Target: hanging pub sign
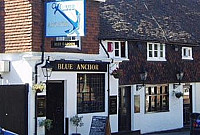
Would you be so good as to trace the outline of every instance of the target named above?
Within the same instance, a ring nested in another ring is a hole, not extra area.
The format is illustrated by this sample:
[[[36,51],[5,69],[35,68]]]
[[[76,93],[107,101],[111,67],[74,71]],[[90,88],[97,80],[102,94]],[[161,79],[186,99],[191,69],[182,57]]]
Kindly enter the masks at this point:
[[[85,0],[65,0],[67,1],[62,1],[58,2],[54,1],[55,2],[46,2],[46,27],[45,25],[46,32],[45,36],[48,37],[68,36],[84,36],[85,34]]]
[[[53,67],[52,71],[82,71],[99,72],[107,72],[107,66],[108,62],[92,61],[78,61],[62,60],[56,60],[54,61],[50,61],[50,63]]]

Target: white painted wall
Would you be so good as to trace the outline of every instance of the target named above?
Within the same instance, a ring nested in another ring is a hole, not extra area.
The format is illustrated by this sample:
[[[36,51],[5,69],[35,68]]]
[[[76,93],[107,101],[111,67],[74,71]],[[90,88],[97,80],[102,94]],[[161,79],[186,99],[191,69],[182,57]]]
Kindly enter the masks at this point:
[[[34,96],[35,98],[35,93],[36,92],[32,91],[32,73],[34,69],[35,62],[39,60],[38,57],[34,57],[35,59],[34,60],[30,57],[33,57],[33,56],[32,53],[22,53],[14,54],[16,53],[13,53],[9,54],[0,54],[0,60],[9,60],[10,62],[10,72],[6,73],[1,73],[3,78],[2,83],[0,84],[4,85],[21,84],[29,83],[28,104],[28,134],[32,135],[34,132],[34,107],[35,103]],[[29,56],[27,61],[27,57],[23,57],[29,55]]]
[[[35,130],[34,128],[35,118],[34,120],[35,97],[35,93],[32,89],[32,85],[34,82],[34,78],[33,74],[36,63],[40,62],[41,57],[41,53],[14,53],[10,54],[0,54],[0,60],[9,60],[11,63],[11,71],[8,73],[1,73],[4,79],[0,83],[5,85],[14,84],[22,84],[29,83],[28,106],[28,135],[34,135]],[[76,96],[77,82],[77,72],[53,72],[49,80],[65,80],[65,117],[69,118],[76,114],[76,105],[77,100]],[[79,54],[74,55],[74,53],[58,53],[60,54],[56,53],[45,53],[45,60],[49,55],[51,60],[67,59],[70,60],[79,60],[80,58],[89,61],[95,60],[112,61],[105,55],[99,55],[83,54],[77,53]],[[98,116],[100,115],[107,116],[108,112],[107,110],[108,106],[107,103],[108,99],[108,95],[107,91],[108,87],[107,80],[107,73],[105,73],[105,112],[99,113],[93,113],[81,114],[83,117],[84,126],[77,130],[83,134],[81,135],[88,135],[91,123],[92,116]],[[118,91],[118,86],[118,81],[110,77],[111,82],[110,84],[112,86],[110,91],[111,95],[117,95]],[[117,123],[118,119],[117,115],[113,115],[110,117],[111,129],[113,132],[117,132],[118,127]],[[43,77],[41,69],[41,64],[38,68],[38,82],[45,82],[46,78]],[[44,133],[42,128],[38,124],[38,129],[39,135]],[[74,132],[75,128],[70,124],[69,129],[70,133]],[[37,119],[39,123],[40,118]],[[117,83],[117,84],[112,84],[113,83]]]
[[[200,83],[193,83],[192,86],[192,90],[193,98],[192,96],[193,100],[192,103],[193,101],[193,112],[200,113],[200,101],[199,103],[200,99],[200,95],[199,97],[200,93]]]
[[[65,109],[65,117],[71,118],[73,116],[77,113],[76,110],[77,110],[76,105],[77,107],[77,73],[82,73],[80,72],[53,72],[51,78],[50,76],[49,80],[65,80],[65,88],[66,86],[65,93],[65,105],[64,103]],[[87,135],[89,134],[92,118],[92,116],[107,116],[108,112],[107,109],[108,105],[107,104],[108,98],[107,87],[108,89],[107,82],[107,72],[105,75],[105,112],[97,113],[93,113],[79,114],[79,116],[83,116],[83,118],[84,126],[79,128],[78,127],[78,132],[79,132],[83,135]],[[118,123],[118,116],[116,115],[112,115],[110,116],[110,120],[111,128],[112,132],[117,132],[118,130],[118,125],[115,123]],[[118,84],[118,80],[113,78],[112,75],[110,78],[111,80],[110,95],[117,95],[118,91],[118,85],[114,85],[111,84],[116,83]],[[70,122],[69,130],[70,134],[75,132],[75,126],[74,128]]]
[[[77,114],[76,109],[77,111],[76,105],[77,107],[77,73],[87,73],[85,72],[52,72],[52,74],[49,80],[64,80],[65,82],[64,86],[65,88],[65,103],[64,105],[65,107],[64,114],[65,112],[64,117],[70,118]],[[78,128],[78,132],[82,133],[80,134],[83,135],[87,135],[89,134],[92,118],[92,116],[107,116],[108,114],[108,102],[107,104],[108,98],[108,91],[107,93],[108,87],[108,76],[107,72],[103,72],[101,73],[105,73],[105,112],[95,113],[78,114],[80,115],[78,116],[83,116],[83,120],[84,126]],[[112,76],[110,74],[110,95],[116,95],[118,98],[118,79],[116,79]],[[75,60],[79,60],[81,58],[86,60],[89,59],[87,60],[101,59],[96,56],[92,57],[90,56],[92,55],[81,55],[79,54],[75,56],[74,54],[68,54],[68,57],[71,61],[71,59]],[[110,115],[110,120],[111,132],[118,132],[118,116],[117,114],[115,115]],[[66,57],[66,55],[61,53],[60,55],[56,55],[48,54],[46,56],[50,55],[51,60],[57,60],[61,58]],[[75,126],[74,128],[70,122],[69,123],[69,134],[74,133],[75,131]],[[40,76],[38,80],[43,81],[45,81],[45,78],[42,76]],[[111,60],[106,58],[106,57],[102,59],[106,61],[110,61]],[[37,68],[39,69],[39,73],[42,74],[41,68]],[[93,72],[96,73],[98,72]]]
[[[134,104],[132,104],[132,117],[133,115],[132,122],[133,122],[132,126],[132,130],[141,130],[141,133],[148,133],[152,132],[168,130],[175,129],[183,127],[183,101],[182,97],[179,99],[175,97],[173,93],[173,88],[171,83],[169,86],[169,112],[148,113],[145,112],[145,92],[143,87],[140,91],[136,91],[136,86],[134,85],[132,89],[134,94],[136,95],[140,95],[140,113],[134,113]],[[180,91],[182,90],[182,86],[179,86],[176,90],[176,91]],[[134,98],[131,99],[134,100]],[[131,102],[134,103],[134,101]]]
[[[119,101],[119,100],[118,97],[119,99],[118,92],[118,79],[115,79],[111,74],[110,79],[110,96],[117,96],[117,101]],[[110,115],[110,119],[111,131],[112,133],[117,132],[118,132],[118,112],[119,102],[117,102],[117,114],[114,114]]]

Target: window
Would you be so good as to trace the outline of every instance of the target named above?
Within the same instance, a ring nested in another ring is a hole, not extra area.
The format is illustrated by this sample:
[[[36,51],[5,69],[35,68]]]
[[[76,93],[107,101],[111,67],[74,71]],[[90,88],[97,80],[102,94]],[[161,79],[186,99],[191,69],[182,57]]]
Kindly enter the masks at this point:
[[[140,95],[134,95],[134,113],[140,113]]]
[[[64,45],[65,48],[76,48],[80,49],[80,37],[70,36],[68,37],[56,37],[56,41],[60,41],[61,43],[60,44]]]
[[[169,90],[167,85],[161,85],[157,86],[150,86],[146,87],[146,112],[158,112],[169,111]]]
[[[182,47],[182,59],[192,59],[190,60],[194,59],[192,57],[192,48],[190,47]]]
[[[152,61],[163,61],[167,60],[165,58],[165,46],[164,44],[156,43],[147,43],[147,60]]]
[[[115,56],[117,57],[121,56],[120,55],[119,42],[115,42]]]
[[[79,114],[82,113],[102,112],[106,111],[105,110],[105,74],[77,74],[77,111]]]
[[[111,41],[107,42],[107,51],[109,52],[113,52],[114,50],[114,57],[123,58],[127,58],[128,56],[127,50],[128,52],[127,46],[127,42],[122,41],[118,41],[110,42]]]

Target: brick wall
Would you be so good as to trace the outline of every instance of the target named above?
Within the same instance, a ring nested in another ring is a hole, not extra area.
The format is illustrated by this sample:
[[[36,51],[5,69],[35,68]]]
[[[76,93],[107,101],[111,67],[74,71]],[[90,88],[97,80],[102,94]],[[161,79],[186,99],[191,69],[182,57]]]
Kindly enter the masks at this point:
[[[33,26],[33,38],[32,51],[36,51],[36,52],[41,50],[40,47],[40,45],[41,47],[43,43],[44,31],[44,7],[45,5],[43,1],[41,0],[33,0],[32,3],[32,10]]]
[[[83,49],[82,47],[83,51],[83,52],[88,53],[98,53],[99,51],[98,34],[99,36],[99,2],[95,2],[91,0],[87,0],[86,15],[87,13],[86,22],[86,27],[87,25],[86,32],[86,37],[83,37],[82,39]]]
[[[31,10],[32,10],[31,4],[29,0],[4,0],[4,12],[5,14],[4,19],[4,23],[2,27],[4,27],[4,29],[3,29],[5,33],[3,38],[5,39],[5,53],[14,52],[22,52],[31,51],[32,39],[32,14]]]
[[[4,38],[4,14],[5,16],[4,9],[4,1],[0,1],[0,53],[4,52],[4,47],[5,43]]]

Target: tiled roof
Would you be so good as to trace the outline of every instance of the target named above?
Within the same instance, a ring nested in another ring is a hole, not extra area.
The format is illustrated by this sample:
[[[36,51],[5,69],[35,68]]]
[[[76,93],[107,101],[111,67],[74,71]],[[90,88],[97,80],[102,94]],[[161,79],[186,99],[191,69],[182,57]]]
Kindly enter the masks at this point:
[[[101,3],[100,22],[100,32],[99,39],[118,39],[135,40],[154,41],[158,41],[168,43],[193,44],[200,44],[200,0],[108,0],[104,3]]]

